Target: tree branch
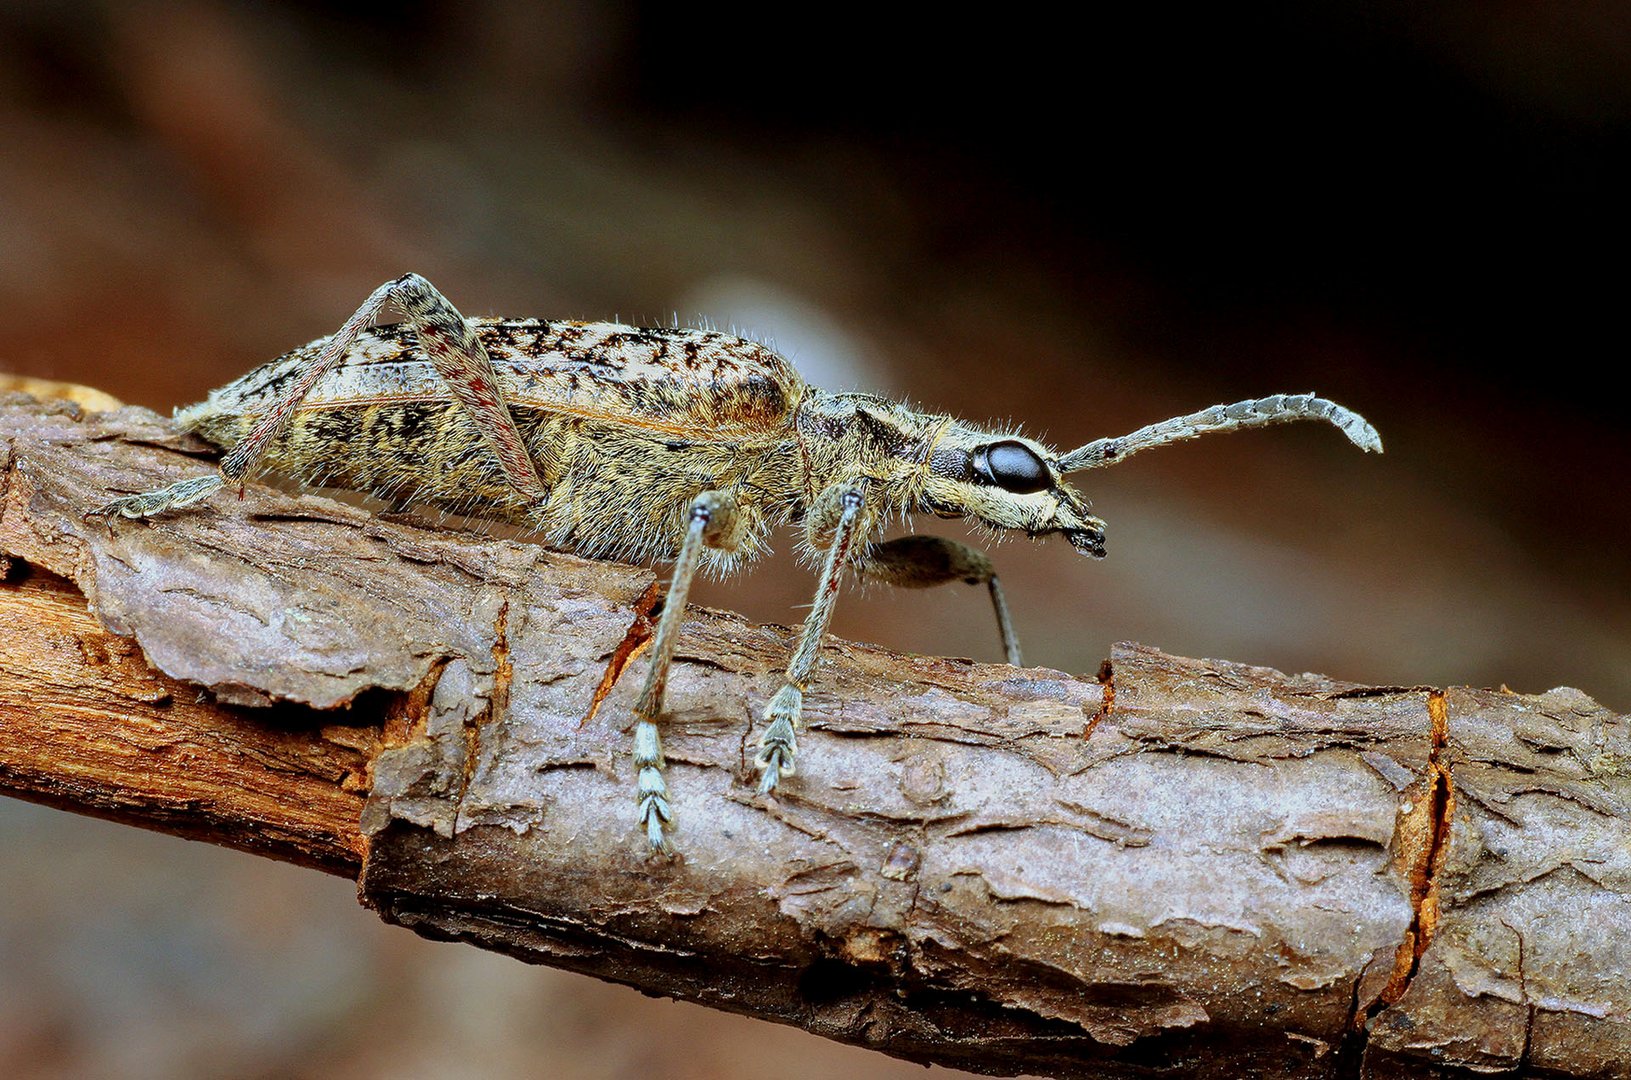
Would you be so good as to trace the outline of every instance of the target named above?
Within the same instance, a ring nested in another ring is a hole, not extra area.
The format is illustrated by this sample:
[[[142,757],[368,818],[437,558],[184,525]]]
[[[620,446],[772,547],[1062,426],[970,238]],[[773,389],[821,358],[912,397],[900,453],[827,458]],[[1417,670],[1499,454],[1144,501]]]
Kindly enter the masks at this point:
[[[644,619],[660,601],[650,572],[375,517],[328,500],[258,489],[151,522],[86,523],[89,507],[206,469],[203,449],[142,409],[83,416],[72,405],[0,400],[0,553],[17,560],[0,598],[0,788],[18,795],[359,877],[362,900],[402,925],[928,1061],[993,1072],[1089,1076],[1345,1076],[1533,1068],[1567,1076],[1623,1076],[1631,1051],[1631,734],[1626,723],[1570,689],[1538,695],[1355,685],[1119,645],[1103,681],[833,643],[825,650],[800,772],[773,801],[753,795],[752,729],[786,657],[788,633],[699,608],[688,621],[671,684],[667,739],[681,860],[651,861],[636,830],[626,731],[638,670],[617,681],[591,717],[608,664],[638,666]]]

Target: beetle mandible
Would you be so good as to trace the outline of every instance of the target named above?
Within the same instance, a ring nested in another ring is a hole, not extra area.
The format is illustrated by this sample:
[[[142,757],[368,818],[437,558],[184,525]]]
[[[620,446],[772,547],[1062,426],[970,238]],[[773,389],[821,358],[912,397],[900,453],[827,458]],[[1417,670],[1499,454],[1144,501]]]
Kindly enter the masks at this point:
[[[1021,657],[998,578],[987,555],[955,540],[916,535],[881,541],[887,520],[919,513],[973,520],[991,529],[1062,535],[1083,556],[1104,556],[1104,524],[1063,477],[1114,463],[1140,451],[1210,433],[1307,419],[1329,421],[1362,450],[1381,452],[1381,438],[1363,416],[1312,394],[1278,395],[1210,408],[1060,453],[1040,443],[866,394],[829,392],[807,385],[789,362],[762,344],[707,329],[630,327],[614,323],[465,318],[422,276],[411,273],[381,286],[335,334],[289,352],[176,413],[181,426],[227,451],[217,473],[111,502],[96,512],[142,518],[195,503],[264,465],[308,483],[349,488],[530,528],[550,547],[592,558],[674,562],[669,593],[652,640],[650,667],[633,714],[638,818],[653,851],[669,852],[670,805],[658,721],[690,584],[699,569],[726,574],[763,553],[772,528],[791,523],[819,565],[818,587],[779,688],[766,707],[756,764],[765,795],[795,771],[801,715],[845,568],[891,585],[924,587],[959,581],[988,587],[1008,663]],[[404,312],[404,324],[372,326],[387,303]]]

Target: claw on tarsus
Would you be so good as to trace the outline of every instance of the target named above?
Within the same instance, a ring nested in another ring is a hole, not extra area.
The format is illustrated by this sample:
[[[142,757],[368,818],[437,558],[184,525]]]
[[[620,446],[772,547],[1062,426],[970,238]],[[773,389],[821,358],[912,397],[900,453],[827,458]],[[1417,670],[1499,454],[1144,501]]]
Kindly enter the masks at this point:
[[[640,817],[645,826],[647,839],[652,853],[668,856],[673,854],[673,849],[667,838],[665,825],[671,818],[665,801],[653,797],[643,801],[640,812]]]
[[[665,763],[659,733],[655,725],[648,720],[642,719],[635,724],[635,763],[638,770],[638,786],[637,791],[638,819],[644,827],[651,852],[670,856],[673,850],[666,837],[666,825],[673,819],[662,771]]]
[[[793,718],[797,716],[802,703],[802,695],[796,688],[784,686],[766,710],[766,717],[770,722],[761,740],[760,749],[755,759],[755,765],[762,773],[758,789],[761,795],[772,794],[784,776],[794,775],[797,752],[797,741]]]

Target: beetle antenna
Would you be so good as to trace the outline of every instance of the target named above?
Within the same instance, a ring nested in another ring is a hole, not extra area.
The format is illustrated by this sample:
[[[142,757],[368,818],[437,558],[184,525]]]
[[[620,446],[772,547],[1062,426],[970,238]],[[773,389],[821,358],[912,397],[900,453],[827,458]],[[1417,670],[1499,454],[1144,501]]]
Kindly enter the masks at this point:
[[[1303,420],[1325,420],[1338,428],[1350,441],[1364,451],[1380,453],[1383,449],[1379,433],[1361,415],[1333,402],[1311,394],[1281,395],[1217,406],[1147,426],[1123,437],[1095,440],[1062,456],[1057,465],[1062,474],[1111,465],[1140,451],[1209,434]]]

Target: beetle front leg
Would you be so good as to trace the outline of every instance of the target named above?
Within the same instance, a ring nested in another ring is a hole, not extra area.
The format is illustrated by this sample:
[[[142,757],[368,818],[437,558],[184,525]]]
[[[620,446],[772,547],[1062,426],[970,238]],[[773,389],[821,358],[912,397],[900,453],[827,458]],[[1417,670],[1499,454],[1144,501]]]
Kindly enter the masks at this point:
[[[864,576],[899,587],[925,588],[957,581],[988,587],[996,617],[1007,664],[1021,666],[1021,653],[1004,595],[990,558],[984,553],[960,542],[939,537],[913,535],[874,545],[858,568]]]
[[[638,819],[644,827],[652,851],[672,854],[664,829],[673,818],[663,774],[666,764],[656,720],[660,715],[688,595],[704,546],[733,549],[739,541],[736,525],[737,504],[730,492],[704,491],[692,501],[687,525],[651,648],[651,662],[642,692],[634,708],[634,762],[638,775]]]
[[[818,498],[808,532],[813,542],[831,528],[831,537],[818,581],[815,597],[789,662],[783,684],[767,706],[764,715],[766,726],[754,764],[762,772],[759,793],[771,794],[783,776],[794,775],[797,750],[796,732],[801,723],[803,697],[819,661],[819,650],[831,621],[843,570],[858,536],[863,533],[866,480],[831,487]]]

